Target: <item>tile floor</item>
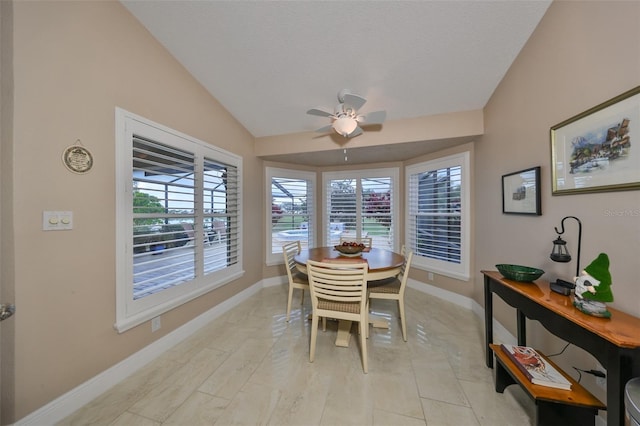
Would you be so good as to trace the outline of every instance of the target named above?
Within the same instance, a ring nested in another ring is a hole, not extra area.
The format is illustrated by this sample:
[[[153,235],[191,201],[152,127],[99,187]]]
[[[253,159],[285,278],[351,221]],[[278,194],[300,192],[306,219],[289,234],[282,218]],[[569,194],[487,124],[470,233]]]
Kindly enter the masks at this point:
[[[482,323],[472,312],[410,288],[407,292],[408,343],[402,340],[395,302],[375,300],[372,305],[373,312],[388,316],[390,329],[371,329],[369,343],[369,373],[363,375],[358,340],[352,337],[349,349],[334,346],[337,325],[331,321],[326,332],[319,331],[315,363],[308,361],[310,322],[305,318],[311,310],[308,294],[301,308],[299,292],[295,294],[291,322],[285,322],[286,286],[268,287],[203,328],[135,374],[59,423],[59,425],[294,425],[520,425],[534,424],[533,404],[517,386],[511,386],[501,395],[494,391],[492,373],[484,364]]]

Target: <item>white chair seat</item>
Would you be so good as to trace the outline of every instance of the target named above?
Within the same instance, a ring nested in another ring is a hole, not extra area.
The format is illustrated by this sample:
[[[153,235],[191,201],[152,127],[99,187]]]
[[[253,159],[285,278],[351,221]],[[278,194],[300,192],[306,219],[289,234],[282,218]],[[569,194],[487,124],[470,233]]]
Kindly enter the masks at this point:
[[[318,299],[318,309],[329,310],[356,314],[360,313],[360,302],[335,302],[330,300]]]
[[[368,285],[369,293],[399,294],[401,290],[401,281],[395,278],[383,284],[377,285],[372,285],[371,282]]]

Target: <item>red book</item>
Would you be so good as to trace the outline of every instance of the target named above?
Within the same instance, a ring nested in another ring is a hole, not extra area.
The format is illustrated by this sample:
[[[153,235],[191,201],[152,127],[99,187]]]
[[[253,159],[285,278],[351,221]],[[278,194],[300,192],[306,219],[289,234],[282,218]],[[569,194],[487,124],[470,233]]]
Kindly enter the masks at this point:
[[[528,379],[534,384],[567,390],[571,390],[571,383],[543,357],[539,354],[531,347],[502,344],[501,349],[513,362]]]

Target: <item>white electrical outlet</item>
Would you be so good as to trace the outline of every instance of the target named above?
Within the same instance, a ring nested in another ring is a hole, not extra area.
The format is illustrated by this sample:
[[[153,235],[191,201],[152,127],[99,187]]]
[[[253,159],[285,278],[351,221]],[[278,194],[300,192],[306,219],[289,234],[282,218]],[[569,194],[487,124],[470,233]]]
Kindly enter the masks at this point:
[[[161,327],[161,317],[159,316],[154,318],[151,321],[151,331],[154,332],[160,329]]]
[[[429,281],[433,281],[434,277],[434,274],[432,272],[428,272],[428,279]]]

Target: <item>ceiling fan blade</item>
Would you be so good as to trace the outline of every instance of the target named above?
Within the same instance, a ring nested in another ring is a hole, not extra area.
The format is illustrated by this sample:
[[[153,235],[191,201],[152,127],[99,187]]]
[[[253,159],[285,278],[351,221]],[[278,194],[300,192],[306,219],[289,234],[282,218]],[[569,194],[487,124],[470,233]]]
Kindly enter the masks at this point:
[[[324,117],[333,117],[334,115],[333,113],[314,108],[307,111],[307,114],[319,116]]]
[[[352,94],[343,94],[344,104],[348,105],[352,107],[356,110],[358,110],[366,103],[366,99],[358,95]]]
[[[332,125],[328,125],[326,126],[325,126],[316,130],[315,132],[322,133],[324,133],[332,131],[333,129]]]
[[[363,132],[362,128],[361,128],[358,126],[352,133],[348,135],[348,138],[350,138],[361,135]]]
[[[386,111],[375,111],[362,116],[358,116],[358,121],[362,122],[363,125],[381,124],[385,121],[386,117]]]

